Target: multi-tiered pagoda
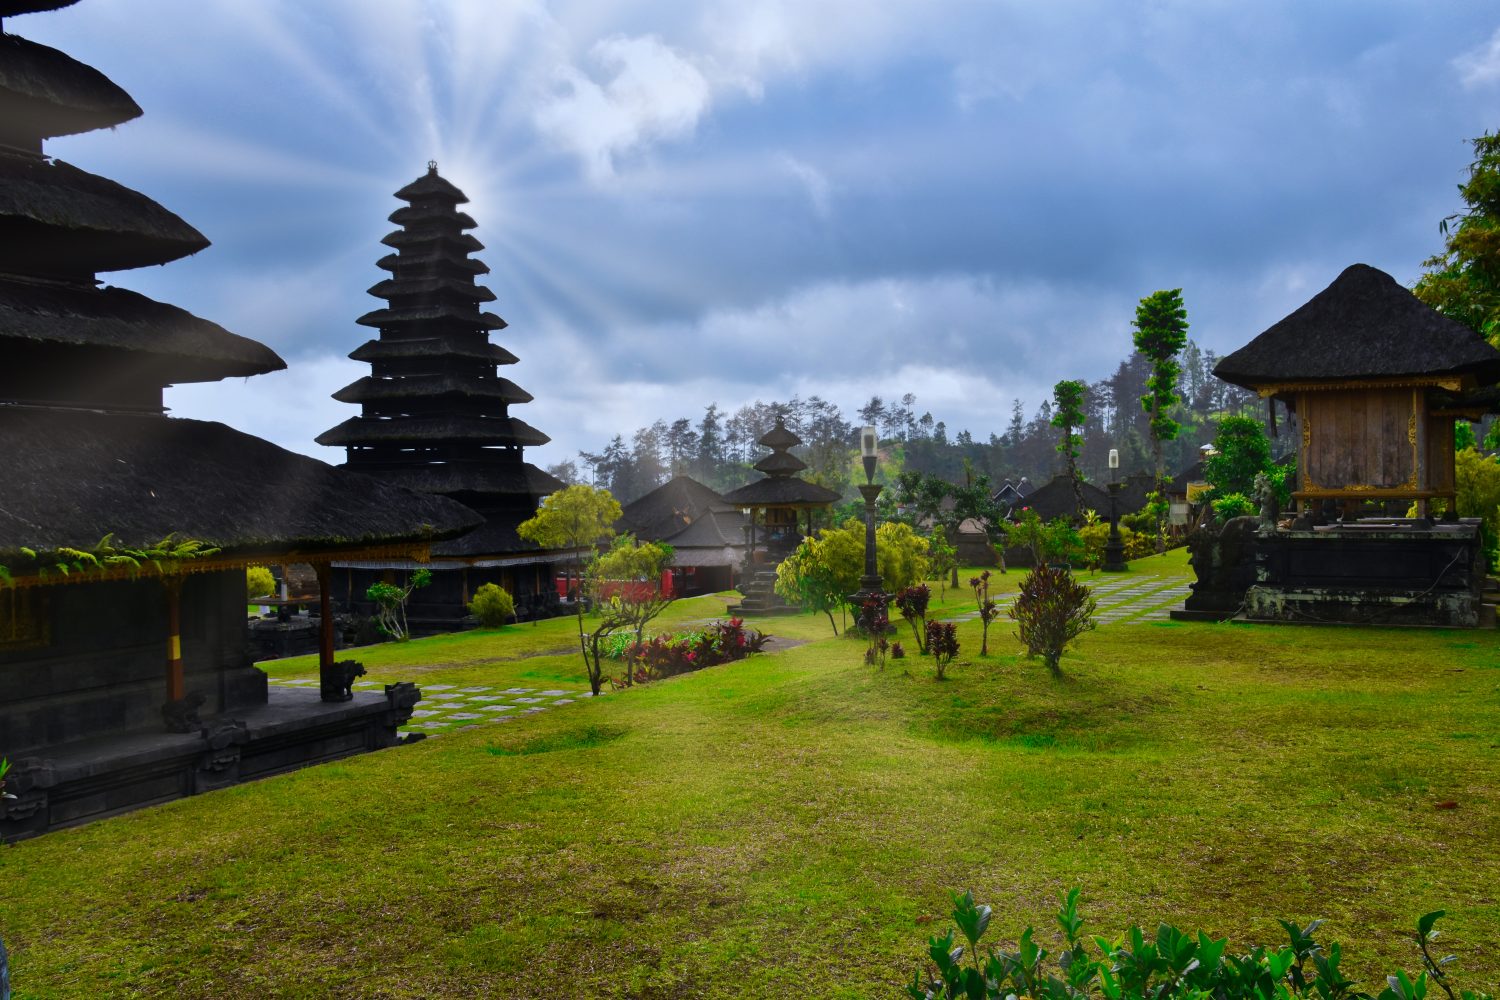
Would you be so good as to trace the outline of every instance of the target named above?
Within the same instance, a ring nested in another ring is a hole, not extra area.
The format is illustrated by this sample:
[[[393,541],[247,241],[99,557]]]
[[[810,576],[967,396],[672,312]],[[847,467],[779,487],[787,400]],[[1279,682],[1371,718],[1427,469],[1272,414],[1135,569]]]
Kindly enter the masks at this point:
[[[162,390],[169,385],[259,374],[286,367],[272,350],[173,306],[97,282],[95,274],[166,263],[207,247],[209,241],[181,219],[138,192],[43,155],[44,140],[122,124],[142,113],[127,94],[97,71],[52,48],[0,33],[0,451],[6,463],[0,485],[0,756],[13,764],[0,805],[0,842],[394,742],[418,695],[410,684],[392,686],[386,694],[270,688],[247,650],[245,566],[252,563],[306,561],[325,570],[333,558],[425,557],[430,539],[456,536],[478,520],[457,504],[346,473],[216,423],[166,417]],[[0,18],[69,6],[69,0],[0,0]],[[322,658],[332,674],[347,679],[332,663],[333,631],[325,626]]]
[[[351,353],[350,358],[371,364],[372,373],[333,394],[335,399],[361,405],[361,413],[319,436],[318,443],[347,448],[347,467],[392,483],[453,498],[484,515],[486,524],[468,536],[433,547],[433,583],[412,595],[409,614],[415,626],[429,629],[453,627],[467,614],[466,603],[481,584],[496,582],[513,594],[521,617],[544,616],[558,603],[550,566],[559,554],[539,551],[516,534],[517,525],[534,514],[540,499],[564,484],[524,460],[523,448],[548,443],[549,437],[509,413],[511,405],[529,403],[533,397],[496,370],[519,360],[488,337],[507,323],[481,306],[496,297],[475,280],[490,269],[470,255],[484,248],[469,232],[477,223],[457,206],[469,200],[430,163],[426,174],[395,193],[406,204],[388,218],[400,227],[381,241],[395,251],[377,262],[390,276],[368,290],[388,304],[356,320],[380,332]],[[348,565],[342,577],[344,601],[358,607],[369,584],[415,570],[414,565],[388,561]]]

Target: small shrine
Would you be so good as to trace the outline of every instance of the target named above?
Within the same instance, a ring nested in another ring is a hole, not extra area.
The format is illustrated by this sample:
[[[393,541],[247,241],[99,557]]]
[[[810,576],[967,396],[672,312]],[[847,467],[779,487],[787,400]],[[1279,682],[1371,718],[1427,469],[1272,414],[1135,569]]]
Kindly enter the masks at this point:
[[[1481,390],[1500,381],[1500,354],[1474,331],[1425,305],[1386,273],[1360,263],[1347,268],[1327,289],[1215,366],[1215,376],[1286,404],[1300,426],[1295,497],[1301,513],[1284,527],[1267,496],[1254,540],[1255,580],[1245,598],[1245,616],[1253,620],[1473,626],[1479,622],[1485,568],[1477,519],[1459,519],[1454,512],[1455,484],[1454,419],[1478,419],[1492,395]],[[1359,516],[1371,500],[1415,504],[1417,517]],[[1447,512],[1439,523],[1427,517],[1431,501],[1444,500]]]
[[[775,569],[814,529],[815,512],[827,510],[842,498],[834,491],[798,477],[808,466],[789,451],[802,443],[778,415],[774,428],[757,441],[772,452],[753,466],[765,476],[726,494],[724,500],[744,511],[748,519],[745,563],[741,587],[746,599],[735,610],[756,614],[781,613],[793,610],[774,593]]]
[[[490,268],[470,255],[484,248],[469,232],[477,223],[457,207],[469,199],[429,162],[426,173],[394,194],[407,204],[388,217],[400,227],[381,241],[393,250],[376,264],[390,275],[367,291],[387,304],[355,321],[380,332],[349,355],[370,365],[372,373],[333,393],[333,399],[361,406],[361,413],[318,436],[317,443],[346,448],[345,467],[396,485],[453,498],[484,516],[485,524],[467,536],[433,546],[432,584],[412,594],[408,615],[415,630],[428,632],[459,627],[475,589],[494,582],[513,595],[520,618],[547,617],[557,606],[552,564],[564,558],[519,538],[517,525],[534,515],[540,498],[564,487],[560,481],[524,460],[524,447],[547,444],[549,437],[510,413],[510,407],[530,402],[534,397],[496,370],[519,361],[513,353],[490,341],[490,333],[508,326],[498,315],[480,308],[496,296],[475,281]],[[405,560],[340,563],[334,583],[341,604],[368,612],[373,608],[363,595],[373,582],[396,582],[420,567]]]
[[[456,536],[479,522],[473,513],[450,501],[355,477],[217,423],[167,417],[162,392],[168,385],[256,375],[286,367],[271,349],[171,305],[98,282],[95,274],[168,263],[209,246],[202,234],[145,195],[44,155],[43,143],[53,137],[113,127],[142,114],[134,100],[102,74],[47,46],[0,34],[0,448],[7,460],[0,495],[0,752],[12,764],[0,810],[0,843],[394,743],[421,693],[409,682],[355,693],[349,664],[335,664],[326,586],[321,597],[323,691],[270,687],[246,649],[247,564],[309,561],[323,578],[333,558],[425,558],[431,540]],[[0,16],[70,7],[69,0],[0,4]]]

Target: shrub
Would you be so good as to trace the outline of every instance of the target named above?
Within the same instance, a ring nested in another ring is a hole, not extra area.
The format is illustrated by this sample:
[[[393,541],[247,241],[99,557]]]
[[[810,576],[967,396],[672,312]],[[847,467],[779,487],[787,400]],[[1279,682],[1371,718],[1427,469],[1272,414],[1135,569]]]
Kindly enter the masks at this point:
[[[987,569],[977,577],[971,578],[968,582],[975,595],[977,608],[982,625],[982,640],[980,656],[988,656],[987,640],[989,627],[999,616],[999,608],[997,603],[989,597],[989,581],[991,574]]]
[[[890,649],[890,654],[891,658],[896,659],[904,658],[906,654],[901,642],[897,641],[891,644]]]
[[[901,589],[896,595],[895,602],[904,619],[908,621],[918,642],[919,652],[926,654],[925,639],[926,613],[930,602],[930,590],[925,584],[919,584]]]
[[[1399,1000],[1418,1000],[1436,995],[1435,984],[1452,1000],[1494,1000],[1487,994],[1465,990],[1456,995],[1445,969],[1452,957],[1434,960],[1427,945],[1438,936],[1433,927],[1443,910],[1422,916],[1412,937],[1419,947],[1423,971],[1414,976],[1399,970],[1386,978],[1387,987],[1377,994],[1362,992],[1339,970],[1344,950],[1335,942],[1326,949],[1312,937],[1324,921],[1314,921],[1305,927],[1280,919],[1289,943],[1279,948],[1257,946],[1239,956],[1229,951],[1227,939],[1214,939],[1201,931],[1191,935],[1163,922],[1150,937],[1133,924],[1118,941],[1081,933],[1084,922],[1077,909],[1078,888],[1066,893],[1055,919],[1067,945],[1055,958],[1055,971],[1045,970],[1051,954],[1035,941],[1035,929],[1027,926],[1013,952],[990,947],[982,957],[978,945],[990,926],[992,908],[976,904],[971,893],[953,894],[953,919],[966,944],[957,944],[954,929],[928,940],[928,954],[937,975],[925,977],[920,969],[905,992],[913,1000],[999,1000],[1024,996],[1036,1000],[1147,1000]],[[1090,955],[1090,942],[1099,953]]]
[[[887,634],[890,630],[890,624],[888,610],[890,595],[882,592],[877,592],[867,596],[857,612],[856,622],[861,631],[868,637],[869,644],[865,653],[865,662],[870,665],[877,665],[883,669],[889,648]]]
[[[1221,522],[1226,522],[1232,518],[1256,514],[1258,509],[1254,501],[1244,494],[1235,492],[1220,496],[1212,501],[1212,505],[1216,519]]]
[[[605,656],[626,661],[627,679],[623,682],[611,678],[613,686],[623,687],[632,682],[642,683],[740,659],[763,650],[770,634],[745,628],[741,618],[713,623],[703,630],[661,634],[648,640],[637,641],[628,633],[611,637],[603,652]]]
[[[954,624],[949,622],[929,621],[927,625],[927,647],[936,664],[936,675],[938,680],[945,679],[945,670],[959,652],[959,645]]]
[[[484,628],[500,628],[515,616],[515,606],[513,596],[498,584],[486,583],[477,589],[468,605],[469,612],[477,617]]]
[[[1018,595],[1008,614],[1017,622],[1017,636],[1026,647],[1029,656],[1042,655],[1053,676],[1061,676],[1059,660],[1066,646],[1084,632],[1096,627],[1092,617],[1098,605],[1089,588],[1075,580],[1068,569],[1039,565],[1031,570],[1023,582]]]
[[[275,590],[276,584],[271,570],[263,566],[250,566],[246,568],[247,592],[248,599],[271,595]]]

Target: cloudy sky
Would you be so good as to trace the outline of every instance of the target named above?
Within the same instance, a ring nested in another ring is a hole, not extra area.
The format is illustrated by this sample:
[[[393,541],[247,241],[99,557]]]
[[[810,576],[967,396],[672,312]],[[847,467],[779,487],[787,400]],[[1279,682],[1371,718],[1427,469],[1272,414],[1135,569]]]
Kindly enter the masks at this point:
[[[495,338],[522,359],[505,373],[537,397],[516,413],[554,438],[531,456],[548,465],[657,418],[700,417],[703,407],[818,393],[847,407],[909,391],[952,430],[1001,431],[1015,396],[1031,410],[1060,378],[1100,378],[1126,353],[1135,301],[1157,288],[1183,287],[1194,339],[1222,353],[1234,349],[1360,260],[1410,283],[1439,244],[1438,219],[1455,210],[1471,137],[1500,126],[1500,11],[1491,3],[1344,2],[816,0],[87,0],[72,9],[6,20],[4,29],[65,50],[121,83],[147,112],[119,129],[50,142],[49,153],[146,192],[202,230],[215,246],[184,262],[109,277],[269,344],[289,362],[286,373],[168,391],[174,413],[223,421],[332,462],[343,458],[311,438],[355,412],[327,396],[363,372],[344,356],[370,335],[352,321],[369,308],[394,190],[421,174],[430,158],[469,194],[499,312],[511,325]]]

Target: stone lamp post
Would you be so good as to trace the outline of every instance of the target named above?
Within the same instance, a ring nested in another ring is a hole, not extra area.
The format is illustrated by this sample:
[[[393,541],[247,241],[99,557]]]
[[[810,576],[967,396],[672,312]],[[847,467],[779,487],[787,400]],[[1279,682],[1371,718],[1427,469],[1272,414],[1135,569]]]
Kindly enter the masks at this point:
[[[1102,569],[1107,572],[1125,572],[1128,567],[1124,560],[1124,545],[1119,530],[1118,498],[1123,484],[1117,481],[1112,481],[1107,484],[1110,503],[1110,532],[1104,548],[1104,562]],[[1110,449],[1108,457],[1108,465],[1113,478],[1119,467],[1119,453],[1117,449]]]
[[[857,486],[865,502],[865,571],[860,580],[860,590],[850,598],[856,608],[861,607],[866,596],[883,592],[882,581],[877,568],[876,546],[875,503],[882,490],[882,486],[872,483],[878,456],[878,440],[877,429],[873,426],[865,426],[860,433],[862,459],[867,482]]]

